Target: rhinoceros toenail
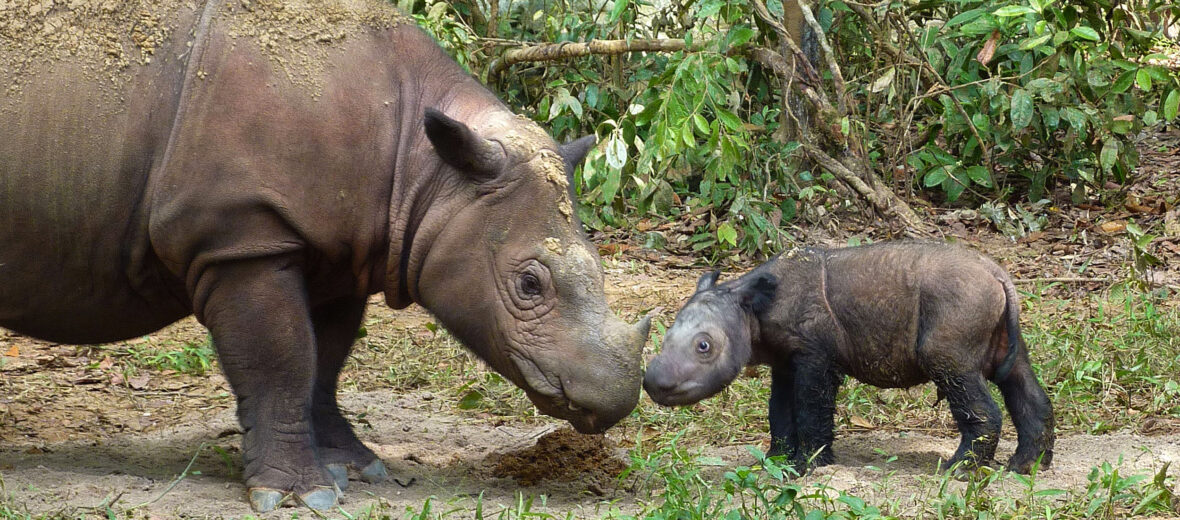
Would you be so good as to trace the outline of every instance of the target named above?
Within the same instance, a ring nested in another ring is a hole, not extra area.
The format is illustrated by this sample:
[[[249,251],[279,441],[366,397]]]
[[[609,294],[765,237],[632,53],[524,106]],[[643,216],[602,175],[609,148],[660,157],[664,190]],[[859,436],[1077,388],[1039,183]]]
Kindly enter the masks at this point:
[[[348,485],[348,473],[347,466],[343,464],[330,464],[325,467],[332,477],[334,482],[338,489],[342,490],[346,490]]]
[[[315,510],[327,510],[335,507],[338,494],[336,489],[325,487],[317,487],[316,489],[300,496],[302,503],[308,507]]]
[[[388,473],[382,461],[378,459],[372,462],[361,471],[361,478],[364,482],[371,483],[377,483],[385,481],[388,477]]]
[[[272,511],[282,504],[289,495],[277,490],[266,488],[251,488],[249,491],[249,501],[251,506],[254,511],[261,513]]]

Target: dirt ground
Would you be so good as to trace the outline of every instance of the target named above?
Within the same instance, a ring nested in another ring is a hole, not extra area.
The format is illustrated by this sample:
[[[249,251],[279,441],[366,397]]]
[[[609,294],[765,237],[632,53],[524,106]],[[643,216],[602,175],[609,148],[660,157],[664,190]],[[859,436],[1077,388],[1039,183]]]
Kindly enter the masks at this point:
[[[87,348],[46,344],[0,331],[0,351],[19,352],[2,367],[5,390],[0,398],[0,489],[9,508],[30,513],[59,513],[68,516],[99,515],[107,505],[134,518],[239,517],[251,514],[240,478],[240,437],[227,384],[220,375],[197,377],[163,373],[140,374],[112,385],[100,362],[87,358]],[[471,511],[476,497],[483,495],[485,513],[513,505],[517,491],[547,496],[547,506],[534,508],[591,517],[611,506],[636,505],[636,479],[615,480],[628,464],[625,446],[634,444],[628,434],[614,429],[604,437],[577,435],[558,421],[545,418],[519,421],[460,413],[453,400],[422,391],[400,394],[381,389],[346,393],[341,398],[362,439],[384,459],[394,480],[379,484],[352,483],[341,504],[352,513],[374,504],[396,515],[407,507],[420,508],[430,495]],[[951,429],[937,432],[838,431],[835,464],[804,479],[865,498],[900,499],[917,506],[923,484],[932,481],[938,461],[953,452],[957,441]],[[1130,429],[1107,435],[1067,435],[1059,439],[1053,468],[1040,474],[1038,487],[1084,490],[1091,467],[1104,461],[1120,466],[1122,475],[1157,470],[1164,463],[1180,464],[1180,432],[1170,427],[1161,435],[1140,435]],[[638,268],[632,263],[608,270],[609,297],[617,308],[636,309],[654,302],[673,306],[688,294],[699,271]],[[415,334],[431,319],[417,307],[395,314],[375,300],[369,312],[386,331],[369,326],[369,336]],[[721,458],[725,465],[752,465],[753,459],[742,445],[700,447],[702,456]],[[205,331],[188,319],[143,341],[199,341]],[[996,457],[1003,460],[1013,452],[1014,440],[1005,438]],[[288,517],[299,510],[285,508],[267,517]],[[191,462],[189,474],[176,482]]]
[[[50,344],[0,330],[0,504],[18,512],[72,516],[104,515],[105,507],[134,518],[240,517],[251,514],[240,477],[240,433],[233,414],[233,401],[224,378],[214,372],[201,378],[168,371],[119,371],[108,349]],[[616,480],[628,463],[626,447],[634,444],[635,425],[612,430],[603,438],[575,434],[558,421],[546,418],[515,419],[460,411],[454,399],[421,390],[401,393],[370,384],[346,385],[341,402],[363,438],[385,461],[394,479],[381,484],[352,483],[341,504],[352,514],[373,503],[397,516],[408,507],[420,508],[431,495],[469,511],[481,494],[486,515],[515,504],[517,491],[548,498],[533,508],[590,517],[611,507],[630,508],[647,497],[637,492],[635,478]],[[1132,251],[1123,228],[1103,224],[1134,219],[1140,226],[1161,231],[1149,247],[1164,263],[1150,273],[1153,290],[1172,291],[1167,305],[1175,308],[1180,281],[1177,211],[1180,132],[1172,132],[1145,148],[1144,163],[1157,169],[1127,191],[1125,202],[1114,206],[1060,205],[1043,230],[1015,242],[1000,235],[986,222],[948,209],[930,209],[952,236],[996,257],[1019,281],[1069,279],[1054,286],[1059,296],[1083,295],[1128,278]],[[898,500],[903,508],[920,504],[940,458],[950,456],[957,443],[954,430],[874,431],[851,428],[837,431],[835,465],[821,469],[802,480],[869,499]],[[1163,426],[1131,425],[1107,435],[1065,434],[1059,438],[1053,467],[1039,475],[1040,488],[1084,489],[1092,467],[1104,461],[1119,467],[1120,474],[1154,471],[1169,463],[1180,468],[1180,420],[1164,417]],[[668,322],[705,270],[677,251],[661,253],[642,250],[631,237],[616,233],[594,236],[607,262],[608,298],[615,309],[629,319],[660,305]],[[417,306],[394,313],[374,297],[367,322],[368,342],[384,342],[425,333],[430,317]],[[127,342],[123,347],[202,343],[207,332],[190,318],[150,336]],[[701,454],[729,465],[753,464],[742,442],[724,446],[701,446]],[[811,243],[844,244],[850,236],[873,236],[871,221],[856,231],[840,233],[818,232],[804,238]],[[997,458],[1005,461],[1015,447],[1008,424]],[[388,368],[375,365],[354,367],[358,381]],[[673,232],[686,222],[649,223],[648,228]],[[285,508],[267,517],[289,517],[301,510]]]

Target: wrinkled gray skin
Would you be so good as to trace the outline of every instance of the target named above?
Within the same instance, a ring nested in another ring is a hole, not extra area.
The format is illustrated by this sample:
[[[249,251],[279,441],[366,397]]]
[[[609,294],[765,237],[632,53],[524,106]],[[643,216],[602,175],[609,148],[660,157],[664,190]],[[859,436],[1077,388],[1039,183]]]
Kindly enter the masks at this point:
[[[647,322],[627,326],[608,311],[600,262],[571,209],[567,175],[593,144],[592,137],[560,147],[531,121],[516,116],[460,68],[422,30],[407,24],[358,31],[333,52],[318,97],[293,84],[253,42],[229,36],[230,15],[213,1],[208,9],[166,14],[178,25],[147,65],[131,65],[125,82],[114,87],[69,59],[41,64],[16,90],[0,94],[0,288],[0,326],[53,342],[104,343],[144,335],[192,313],[208,328],[237,399],[249,500],[257,511],[271,510],[294,494],[316,509],[333,507],[351,472],[369,481],[385,478],[384,465],[358,439],[336,405],[336,380],[360,325],[368,295],[380,292],[394,309],[420,303],[488,364],[523,389],[542,412],[567,420],[581,432],[602,432],[630,413],[638,399]]]
[[[770,455],[787,455],[799,469],[832,463],[835,394],[845,375],[879,387],[902,388],[933,381],[948,404],[962,434],[961,444],[947,465],[968,468],[992,460],[1000,434],[1001,412],[987,390],[989,379],[999,387],[1018,432],[1018,448],[1008,463],[1011,470],[1027,473],[1038,460],[1043,467],[1051,463],[1054,438],[1052,406],[1032,371],[1019,329],[1017,295],[1008,274],[990,260],[970,250],[941,243],[897,242],[845,249],[804,249],[782,254],[735,280],[715,286],[719,272],[702,275],[694,294],[668,330],[660,354],[648,364],[643,386],[655,402],[670,406],[693,404],[714,394],[732,382],[746,365],[765,364],[771,366],[770,427],[772,437]]]

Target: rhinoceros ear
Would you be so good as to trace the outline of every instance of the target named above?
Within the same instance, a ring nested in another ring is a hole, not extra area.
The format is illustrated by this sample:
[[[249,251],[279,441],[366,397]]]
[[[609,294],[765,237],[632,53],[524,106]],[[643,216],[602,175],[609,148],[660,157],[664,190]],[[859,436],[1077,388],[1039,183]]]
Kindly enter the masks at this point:
[[[478,135],[462,122],[452,119],[434,108],[426,108],[424,116],[425,132],[440,158],[446,163],[462,172],[470,174],[477,180],[488,180],[495,177],[502,170],[505,159],[505,153],[503,147]]]
[[[698,280],[696,288],[696,292],[700,292],[712,288],[715,284],[721,274],[721,270],[715,270],[701,276]]]
[[[778,280],[773,274],[763,273],[756,276],[742,287],[738,289],[742,305],[756,314],[762,312],[773,303],[777,288]]]
[[[588,135],[568,143],[564,144],[559,147],[559,152],[566,164],[568,173],[571,175],[575,167],[582,162],[586,155],[596,144],[596,137],[593,135]]]

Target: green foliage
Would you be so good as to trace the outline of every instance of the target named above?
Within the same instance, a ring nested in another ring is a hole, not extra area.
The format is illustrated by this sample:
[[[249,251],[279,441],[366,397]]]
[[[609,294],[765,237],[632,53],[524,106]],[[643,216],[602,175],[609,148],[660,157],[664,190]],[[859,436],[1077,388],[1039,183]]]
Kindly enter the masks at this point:
[[[427,2],[416,18],[460,59],[520,111],[546,125],[561,140],[592,132],[601,140],[576,179],[584,205],[579,214],[590,228],[626,227],[634,217],[679,218],[691,223],[689,246],[712,260],[730,252],[765,253],[779,250],[790,238],[780,230],[801,208],[832,203],[831,178],[798,161],[797,144],[783,135],[787,91],[793,88],[751,58],[753,49],[782,50],[775,34],[753,14],[752,0],[630,0],[550,3],[539,0],[505,1],[497,19],[476,28],[455,20],[484,20],[476,1]],[[1011,198],[1040,201],[1054,185],[1069,187],[1077,201],[1102,192],[1109,181],[1121,186],[1132,181],[1137,159],[1135,137],[1142,128],[1175,119],[1180,111],[1180,77],[1158,63],[1151,17],[1180,9],[1162,0],[1114,3],[1103,0],[935,0],[883,2],[866,6],[871,25],[842,0],[824,0],[815,11],[848,81],[850,110],[832,123],[864,144],[869,162],[882,176],[961,204],[1002,204]],[[636,53],[514,65],[503,71],[494,64],[498,39],[480,39],[488,34],[527,43],[578,42],[608,39],[683,38],[686,50],[667,53]],[[783,16],[782,0],[765,2],[773,16]],[[831,74],[820,65],[824,88],[832,90]]]
[[[969,189],[998,189],[1004,185],[1034,201],[1041,199],[1050,185],[1060,183],[1073,186],[1076,199],[1101,190],[1106,181],[1127,184],[1138,161],[1133,138],[1145,126],[1176,117],[1171,98],[1180,102],[1180,75],[1153,62],[1165,56],[1151,53],[1154,35],[1127,23],[1106,23],[1126,8],[1098,0],[1059,3],[1052,0],[1025,0],[1014,3],[977,0],[949,2],[921,2],[922,10],[894,5],[876,11],[883,17],[900,14],[923,29],[909,35],[917,51],[942,80],[921,97],[914,121],[930,135],[906,160],[926,187],[939,187],[952,202]],[[856,34],[857,17],[842,17],[837,34]],[[916,86],[899,81],[888,86],[887,96],[897,96]],[[844,37],[845,49],[873,46],[867,41]],[[898,113],[884,109],[879,117],[893,121]],[[838,11],[843,4],[836,0],[830,5]]]

